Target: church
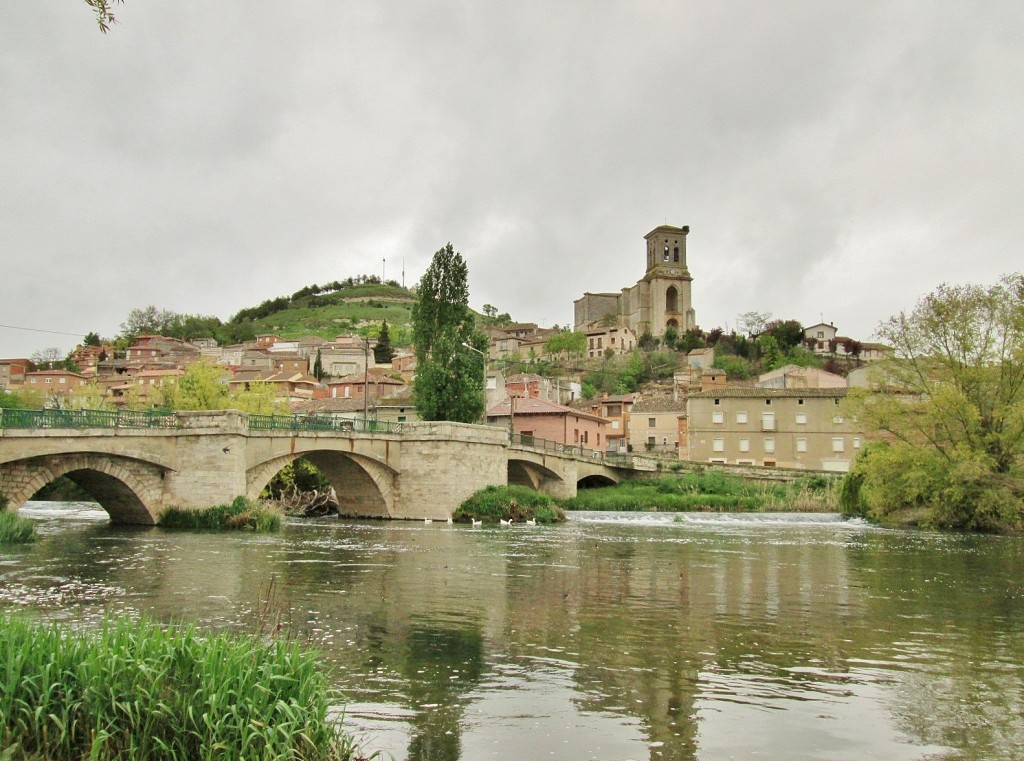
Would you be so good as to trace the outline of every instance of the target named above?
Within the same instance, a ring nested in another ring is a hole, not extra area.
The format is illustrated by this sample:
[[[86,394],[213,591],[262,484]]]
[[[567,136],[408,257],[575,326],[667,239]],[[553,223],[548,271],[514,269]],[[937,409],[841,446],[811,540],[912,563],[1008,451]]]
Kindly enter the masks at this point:
[[[686,256],[686,240],[690,226],[677,227],[664,225],[656,228],[646,235],[646,273],[633,287],[625,287],[618,293],[586,293],[574,302],[574,330],[585,333],[599,327],[621,326],[630,328],[638,337],[647,333],[660,338],[666,327],[674,326],[680,334],[696,326],[695,312],[692,305],[691,291],[692,277],[687,267]]]

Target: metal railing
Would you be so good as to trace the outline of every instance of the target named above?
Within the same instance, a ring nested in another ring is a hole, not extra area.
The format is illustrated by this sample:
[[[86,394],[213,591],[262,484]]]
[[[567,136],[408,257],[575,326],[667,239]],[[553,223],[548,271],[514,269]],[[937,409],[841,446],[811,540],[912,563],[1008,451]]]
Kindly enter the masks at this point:
[[[529,434],[512,434],[511,439],[511,444],[560,454],[588,459],[606,459],[613,453],[607,453],[600,450],[594,450],[575,445],[570,445],[554,441],[539,438]]]
[[[130,428],[166,428],[173,429],[180,426],[177,417],[174,412],[160,411],[107,410],[76,409],[0,409],[0,428],[13,429],[81,429],[94,428],[107,429]]]
[[[401,433],[403,424],[376,420],[340,418],[326,415],[265,415],[249,414],[248,421],[250,430],[276,430],[326,432],[389,433]]]

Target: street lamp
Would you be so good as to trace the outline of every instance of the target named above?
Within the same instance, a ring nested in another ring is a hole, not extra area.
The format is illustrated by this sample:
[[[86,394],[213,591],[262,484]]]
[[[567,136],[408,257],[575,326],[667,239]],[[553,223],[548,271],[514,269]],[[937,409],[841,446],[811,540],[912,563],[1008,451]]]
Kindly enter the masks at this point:
[[[486,421],[486,413],[488,400],[487,389],[487,354],[479,349],[473,346],[467,342],[463,341],[462,346],[481,355],[483,366],[483,392],[485,404],[484,414],[484,418]]]

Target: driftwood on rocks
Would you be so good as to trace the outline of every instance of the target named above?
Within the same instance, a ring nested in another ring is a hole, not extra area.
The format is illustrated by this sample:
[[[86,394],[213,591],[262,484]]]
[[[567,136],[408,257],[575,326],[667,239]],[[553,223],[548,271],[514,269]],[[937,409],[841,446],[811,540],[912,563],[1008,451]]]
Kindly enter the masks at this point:
[[[317,490],[302,491],[293,485],[283,490],[276,500],[287,515],[303,517],[315,517],[338,514],[338,503],[333,488],[323,493]]]

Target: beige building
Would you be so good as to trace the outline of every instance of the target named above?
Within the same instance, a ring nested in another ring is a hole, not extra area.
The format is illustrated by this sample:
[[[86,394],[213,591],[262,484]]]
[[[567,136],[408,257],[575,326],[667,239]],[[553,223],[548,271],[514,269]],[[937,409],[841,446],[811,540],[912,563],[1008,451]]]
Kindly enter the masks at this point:
[[[698,461],[785,467],[803,469],[847,472],[862,444],[863,435],[858,426],[842,414],[840,404],[848,389],[781,389],[726,387],[691,394],[687,401],[689,459]]]
[[[760,375],[755,385],[764,388],[796,389],[803,388],[847,388],[847,380],[842,376],[815,367],[802,367],[791,364]]]
[[[659,454],[670,454],[677,457],[686,457],[686,400],[675,400],[669,397],[661,399],[642,399],[634,404],[630,416],[630,423],[628,432],[629,448],[636,453],[649,452]]]
[[[587,344],[587,358],[601,358],[609,351],[613,354],[625,354],[634,350],[637,345],[637,336],[629,327],[610,327],[608,328],[598,328],[586,332]]]
[[[664,225],[656,228],[646,235],[646,271],[644,277],[633,286],[624,288],[618,293],[586,293],[574,302],[574,330],[586,333],[600,326],[616,326],[629,327],[638,337],[648,332],[657,337],[662,335],[666,327],[673,326],[681,333],[696,326],[695,312],[692,305],[691,290],[692,278],[686,264],[686,238],[689,232],[689,226],[677,227]]]

